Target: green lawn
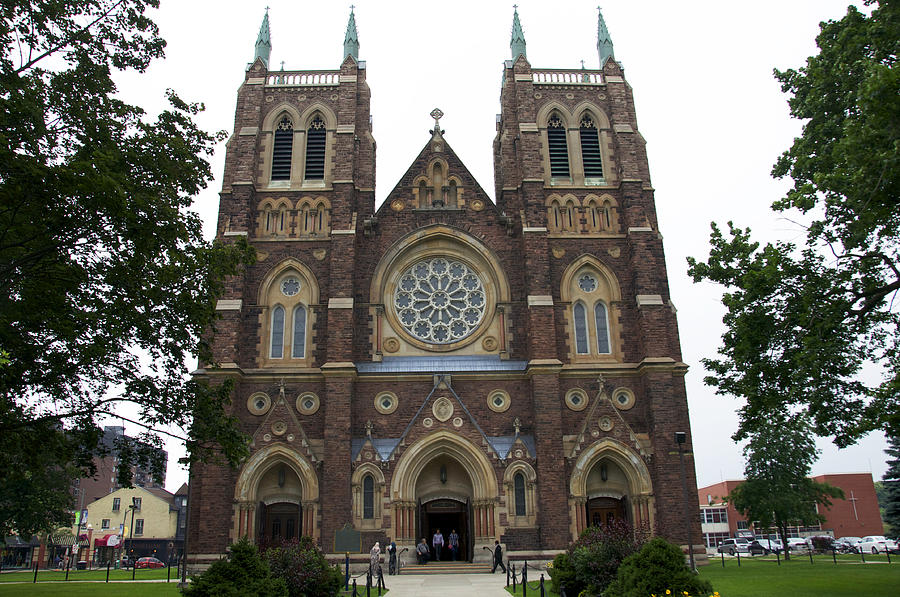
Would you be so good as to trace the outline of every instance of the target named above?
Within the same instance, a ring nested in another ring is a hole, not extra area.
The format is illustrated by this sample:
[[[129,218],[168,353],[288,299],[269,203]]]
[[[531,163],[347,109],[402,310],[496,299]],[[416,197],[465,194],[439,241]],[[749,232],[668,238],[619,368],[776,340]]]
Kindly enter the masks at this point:
[[[900,583],[900,558],[892,557],[892,564],[888,565],[886,556],[866,556],[867,564],[863,564],[858,556],[838,556],[838,565],[833,564],[831,556],[814,556],[814,564],[810,564],[808,557],[796,557],[789,562],[781,561],[780,567],[773,558],[741,558],[740,568],[735,558],[726,558],[724,569],[719,559],[712,559],[709,565],[700,568],[700,575],[709,580],[722,597],[763,597],[778,596],[801,597],[857,597],[861,595],[885,596],[897,594]],[[556,593],[549,592],[550,583],[547,577],[545,584],[547,597],[559,597]],[[528,595],[537,597],[540,592],[529,588]],[[507,590],[513,595],[522,595],[521,586],[513,594],[511,587]],[[530,587],[536,586],[533,582],[529,582]]]
[[[106,580],[106,569],[82,571],[69,570],[69,581]],[[34,577],[34,570],[18,572],[3,572],[0,576],[0,583],[32,581]],[[167,568],[159,569],[139,569],[135,571],[135,580],[166,579],[167,575]],[[38,584],[45,581],[64,581],[66,576],[65,571],[47,570],[39,570],[38,575]],[[110,570],[110,580],[132,580],[132,570]],[[172,567],[171,574],[173,581],[178,580],[176,568]]]
[[[35,596],[35,597],[64,595],[68,597],[77,597],[81,596],[98,597],[180,597],[181,594],[177,587],[177,583],[109,583],[75,582],[71,581],[64,584],[60,583],[14,584],[6,584],[0,585],[0,596]]]

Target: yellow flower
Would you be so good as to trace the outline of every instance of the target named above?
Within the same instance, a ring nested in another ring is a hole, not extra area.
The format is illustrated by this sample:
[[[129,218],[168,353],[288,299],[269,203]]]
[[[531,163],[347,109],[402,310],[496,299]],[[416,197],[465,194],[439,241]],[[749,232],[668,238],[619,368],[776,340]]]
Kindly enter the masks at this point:
[[[671,595],[671,591],[668,589],[666,589],[666,595]]]

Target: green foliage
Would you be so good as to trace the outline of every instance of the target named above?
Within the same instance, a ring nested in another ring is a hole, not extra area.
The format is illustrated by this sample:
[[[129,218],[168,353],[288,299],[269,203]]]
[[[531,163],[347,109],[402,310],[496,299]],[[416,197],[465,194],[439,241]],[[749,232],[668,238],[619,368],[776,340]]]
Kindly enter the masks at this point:
[[[783,413],[775,413],[769,416],[768,424],[760,427],[752,434],[744,452],[747,459],[745,467],[746,480],[735,488],[726,499],[749,520],[757,521],[762,528],[773,527],[777,529],[783,544],[787,546],[787,527],[792,524],[812,525],[824,521],[824,517],[817,511],[816,505],[831,506],[830,498],[843,498],[843,491],[827,484],[818,483],[809,478],[811,467],[817,456],[814,440],[809,427],[802,416]],[[789,559],[790,555],[787,551],[784,558]]]
[[[231,546],[229,557],[215,562],[203,573],[192,577],[191,582],[182,591],[186,597],[287,597],[289,593],[284,580],[273,575],[267,563],[260,555],[256,547],[245,538]]]
[[[885,452],[891,457],[887,462],[888,468],[883,477],[882,489],[878,497],[879,504],[883,511],[882,517],[884,524],[890,528],[885,532],[895,536],[900,532],[900,437],[895,436],[889,438],[889,445]]]
[[[646,543],[641,550],[625,559],[620,566],[615,580],[603,595],[607,597],[646,597],[651,594],[662,595],[669,589],[675,595],[680,595],[686,592],[691,595],[704,597],[712,594],[713,589],[711,583],[693,572],[685,563],[685,557],[680,548],[658,537]]]
[[[331,597],[337,594],[343,584],[343,576],[339,569],[328,564],[323,554],[310,537],[303,536],[299,542],[289,542],[277,547],[268,548],[263,555],[274,575],[284,580],[288,588],[288,597]]]
[[[62,496],[41,500],[62,483],[42,483],[40,476],[92,474],[75,455],[97,449],[98,420],[117,413],[117,405],[128,402],[138,424],[150,429],[173,425],[192,432],[189,454],[192,459],[219,454],[233,464],[246,454],[246,442],[222,408],[229,398],[229,388],[188,379],[185,364],[194,354],[207,362],[212,359],[204,339],[214,324],[216,299],[224,291],[224,281],[253,259],[246,241],[226,245],[203,241],[200,218],[190,208],[192,197],[212,179],[207,157],[224,134],[207,134],[192,121],[203,108],[168,92],[170,108],[155,117],[118,99],[112,74],[117,68],[144,72],[153,59],[162,57],[165,44],[145,10],[157,7],[158,0],[47,0],[40,3],[8,0],[0,8],[0,264],[0,435],[11,449],[0,462],[0,494],[11,494],[9,462],[32,463],[26,450],[37,445],[46,468],[29,471],[36,479],[18,486],[20,500],[34,509],[10,511],[6,501],[0,501],[0,521],[15,520],[21,532],[46,513],[45,527],[59,522]],[[131,466],[138,463],[162,470],[150,448],[162,440],[154,433],[122,452],[119,477],[129,485]],[[203,422],[191,417],[196,410],[204,415]]]
[[[564,552],[556,555],[551,566],[546,569],[551,579],[551,592],[559,594],[561,586],[571,587],[572,591],[576,587],[574,566],[568,553]]]
[[[619,567],[623,560],[640,549],[645,539],[643,532],[636,533],[632,527],[623,521],[618,520],[611,524],[600,527],[594,526],[586,528],[579,537],[569,548],[567,552],[573,576],[565,581],[566,593],[576,595],[585,590],[590,594],[600,595],[615,578]]]
[[[695,282],[707,280],[724,286],[725,330],[718,358],[703,360],[710,374],[704,381],[720,393],[744,398],[738,440],[766,423],[768,412],[800,407],[808,412],[818,435],[834,435],[837,446],[847,446],[875,428],[900,436],[900,406],[896,399],[900,384],[900,303],[893,299],[900,288],[900,118],[900,78],[894,65],[900,48],[900,5],[893,0],[879,2],[869,17],[850,7],[844,19],[823,23],[817,41],[820,51],[798,70],[775,71],[784,91],[792,95],[789,101],[792,116],[804,121],[803,133],[779,159],[772,173],[777,177],[791,176],[795,184],[786,197],[772,205],[776,211],[799,210],[806,234],[797,244],[778,242],[762,246],[751,239],[750,231],[730,225],[728,238],[713,224],[709,257],[706,263],[689,258],[689,272]],[[886,373],[881,381],[869,385],[859,380],[862,367],[873,362]]]

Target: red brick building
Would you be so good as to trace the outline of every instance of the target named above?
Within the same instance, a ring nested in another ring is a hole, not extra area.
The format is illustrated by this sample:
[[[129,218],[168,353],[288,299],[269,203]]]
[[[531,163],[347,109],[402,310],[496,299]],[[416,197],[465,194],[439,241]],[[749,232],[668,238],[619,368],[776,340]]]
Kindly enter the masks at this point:
[[[365,62],[359,59],[354,15],[350,14],[343,63],[334,71],[270,71],[268,15],[238,94],[234,132],[228,143],[217,235],[225,243],[244,237],[258,250],[259,262],[228,284],[213,346],[219,368],[204,367],[199,375],[235,381],[234,413],[253,440],[251,455],[239,470],[210,466],[196,468],[191,480],[188,550],[196,566],[217,558],[241,535],[258,542],[310,534],[330,553],[341,528],[358,532],[362,550],[387,537],[408,548],[439,528],[460,533],[462,559],[489,557],[482,548],[499,539],[511,556],[564,549],[587,525],[621,518],[688,546],[688,519],[696,548],[701,551],[697,503],[685,503],[675,432],[688,432],[686,470],[690,497],[695,484],[681,353],[643,138],[638,130],[632,95],[601,17],[599,27],[600,70],[536,69],[528,61],[518,15],[514,15],[512,58],[504,63],[494,151],[496,203],[483,189],[449,145],[454,133],[440,130],[440,112],[408,170],[378,210],[375,205],[375,159]]]
[[[871,473],[839,473],[811,477],[814,481],[831,485],[842,489],[845,495],[844,499],[833,499],[830,508],[819,507],[819,511],[826,519],[819,525],[811,527],[790,527],[790,536],[806,536],[820,534],[831,534],[836,538],[850,536],[883,535],[883,524]],[[743,480],[729,480],[698,489],[703,537],[707,547],[715,547],[725,538],[747,534],[752,535],[755,531],[749,521],[723,500]]]

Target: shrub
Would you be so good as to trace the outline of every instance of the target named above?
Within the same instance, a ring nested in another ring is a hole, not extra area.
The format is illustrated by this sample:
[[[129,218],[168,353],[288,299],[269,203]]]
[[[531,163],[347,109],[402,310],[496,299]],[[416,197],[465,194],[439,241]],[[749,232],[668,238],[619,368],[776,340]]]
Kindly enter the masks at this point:
[[[620,566],[615,580],[603,595],[607,597],[646,597],[652,594],[660,595],[669,590],[675,595],[686,594],[700,596],[710,595],[714,592],[710,582],[702,579],[687,566],[681,549],[661,538],[657,537],[646,543],[641,550],[625,559]]]
[[[298,541],[286,542],[279,546],[269,548],[263,554],[274,575],[283,579],[287,586],[289,597],[330,597],[337,594],[343,583],[343,577],[338,569],[329,565],[324,555],[310,537],[303,537]]]
[[[186,597],[288,597],[287,586],[282,579],[273,577],[269,567],[259,554],[256,547],[244,538],[231,546],[229,558],[216,561],[202,574],[192,576],[191,583],[181,590]]]
[[[559,594],[561,585],[567,586],[567,594],[576,588],[575,575],[574,567],[568,553],[560,553],[554,559],[551,564],[547,567],[547,571],[551,579],[551,591],[555,593]]]
[[[643,544],[645,532],[637,532],[625,521],[616,521],[601,527],[592,526],[584,530],[577,541],[570,546],[568,554],[573,570],[573,578],[569,581],[565,581],[567,594],[578,594],[582,591],[597,595],[601,594],[615,578],[619,566],[624,559],[639,550]]]

